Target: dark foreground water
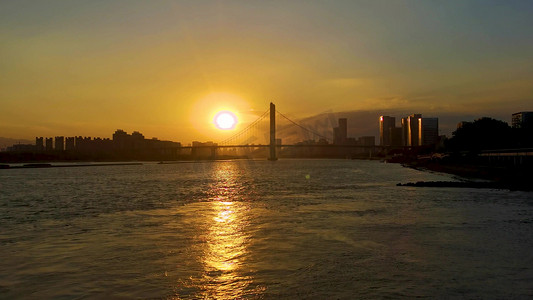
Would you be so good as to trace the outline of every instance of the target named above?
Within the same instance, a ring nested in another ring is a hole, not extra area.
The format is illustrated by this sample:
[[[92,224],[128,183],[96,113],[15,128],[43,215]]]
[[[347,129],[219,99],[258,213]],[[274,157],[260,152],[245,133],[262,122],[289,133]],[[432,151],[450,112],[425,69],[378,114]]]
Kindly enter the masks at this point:
[[[278,299],[431,298],[457,298],[508,299],[533,297],[533,193],[483,189],[425,188],[397,187],[395,183],[422,180],[451,180],[450,176],[421,172],[396,165],[369,161],[331,160],[281,160],[276,162],[260,161],[239,161],[187,163],[169,165],[115,166],[84,168],[20,169],[0,170],[0,298],[9,299],[93,299],[161,299],[224,299],[249,298]]]

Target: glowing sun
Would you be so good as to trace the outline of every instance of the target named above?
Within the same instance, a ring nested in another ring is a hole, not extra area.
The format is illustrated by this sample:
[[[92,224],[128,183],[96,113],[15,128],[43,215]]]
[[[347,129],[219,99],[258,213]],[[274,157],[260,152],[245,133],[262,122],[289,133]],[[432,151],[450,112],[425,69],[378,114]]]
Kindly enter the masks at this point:
[[[228,111],[222,111],[218,113],[217,114],[214,119],[214,123],[218,129],[226,130],[233,129],[237,123],[237,117],[232,113]]]

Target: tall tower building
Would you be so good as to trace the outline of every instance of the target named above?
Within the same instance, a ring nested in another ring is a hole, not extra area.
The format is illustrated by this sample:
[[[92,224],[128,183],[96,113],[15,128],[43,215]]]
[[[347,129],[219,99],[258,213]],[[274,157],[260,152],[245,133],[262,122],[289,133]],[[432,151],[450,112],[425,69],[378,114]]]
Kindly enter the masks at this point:
[[[420,114],[413,114],[408,117],[407,118],[407,125],[408,129],[407,138],[407,146],[418,146],[419,144],[419,127],[418,120],[423,116]]]
[[[56,136],[55,139],[55,150],[58,151],[63,151],[65,150],[64,137],[62,136]]]
[[[76,150],[75,149],[75,138],[73,137],[66,137],[65,144],[65,150],[70,151]]]
[[[39,152],[43,152],[45,148],[44,147],[44,141],[43,137],[36,137],[36,150]]]
[[[347,140],[347,118],[339,118],[338,120],[339,126],[339,130],[340,138],[342,139],[343,143]]]
[[[388,146],[392,145],[392,134],[394,130],[395,126],[395,117],[385,116],[380,116],[380,145],[383,146]]]
[[[347,118],[339,118],[338,120],[339,126],[334,128],[334,144],[345,144],[347,140]]]
[[[438,143],[438,118],[418,118],[418,134],[419,132],[418,141],[420,146],[427,145],[432,145]]]
[[[46,138],[45,141],[45,149],[48,153],[49,152],[53,151],[53,138]]]
[[[409,144],[408,139],[409,141],[409,131],[408,118],[406,117],[401,119],[402,138],[401,146],[408,146]]]
[[[129,135],[124,131],[120,129],[117,129],[113,135],[113,141],[116,142],[122,142],[128,139]]]

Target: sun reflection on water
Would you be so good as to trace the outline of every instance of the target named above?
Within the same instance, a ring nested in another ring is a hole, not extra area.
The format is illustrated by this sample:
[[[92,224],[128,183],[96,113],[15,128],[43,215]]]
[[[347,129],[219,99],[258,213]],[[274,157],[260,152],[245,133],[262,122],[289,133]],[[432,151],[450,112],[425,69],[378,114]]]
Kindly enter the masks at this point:
[[[206,214],[208,225],[205,241],[205,247],[202,257],[204,268],[202,283],[202,298],[231,299],[241,298],[252,281],[251,277],[244,274],[242,268],[247,252],[246,244],[249,237],[246,232],[246,227],[248,223],[248,205],[243,199],[242,191],[243,185],[239,180],[239,167],[233,162],[216,163],[213,176],[214,180],[209,192],[210,196],[209,209],[210,213]]]
[[[215,270],[230,271],[234,270],[238,267],[239,261],[239,257],[243,255],[246,250],[244,244],[245,240],[244,235],[239,227],[239,222],[237,219],[233,202],[213,202],[212,204],[216,214],[213,218],[214,222],[210,229],[208,244],[208,250],[206,254],[205,261],[208,267]]]

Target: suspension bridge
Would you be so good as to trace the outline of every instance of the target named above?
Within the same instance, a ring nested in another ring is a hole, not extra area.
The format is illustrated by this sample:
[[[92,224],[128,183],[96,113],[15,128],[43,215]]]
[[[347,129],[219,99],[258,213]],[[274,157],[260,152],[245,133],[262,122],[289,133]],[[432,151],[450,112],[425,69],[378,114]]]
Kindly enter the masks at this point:
[[[270,160],[277,160],[281,153],[284,157],[331,157],[348,156],[354,153],[370,156],[374,153],[381,150],[382,146],[356,144],[352,143],[334,143],[332,124],[315,124],[313,129],[291,119],[277,110],[274,103],[270,103],[270,108],[243,129],[231,136],[217,143],[211,142],[202,143],[194,141],[191,146],[182,146],[181,149],[190,149],[190,157],[200,157],[212,159],[228,157],[266,157]]]

